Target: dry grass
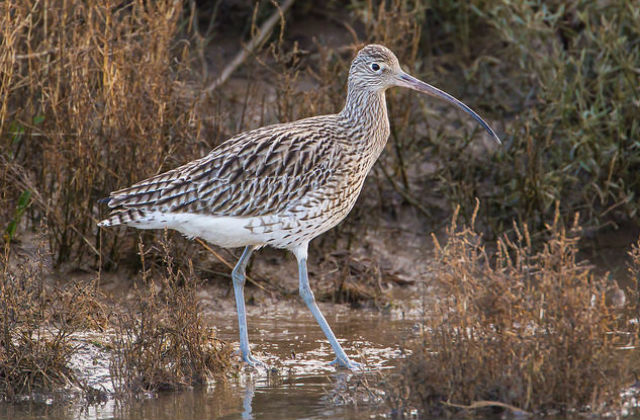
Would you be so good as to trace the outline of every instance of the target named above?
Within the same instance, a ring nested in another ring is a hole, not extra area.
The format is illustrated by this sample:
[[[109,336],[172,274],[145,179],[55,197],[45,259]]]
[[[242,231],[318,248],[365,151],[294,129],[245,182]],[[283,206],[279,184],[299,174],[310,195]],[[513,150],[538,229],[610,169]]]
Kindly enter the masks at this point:
[[[631,360],[637,359],[638,331],[629,321],[639,313],[627,310],[607,303],[606,292],[611,285],[607,277],[594,275],[590,266],[575,260],[580,230],[576,223],[565,229],[556,210],[556,218],[547,226],[549,238],[538,252],[533,250],[527,226],[514,226],[515,238],[501,237],[497,242],[494,257],[490,259],[480,234],[474,231],[473,223],[468,227],[458,227],[456,216],[447,230],[448,238],[444,245],[435,240],[437,264],[434,269],[434,277],[442,287],[446,298],[435,307],[433,317],[425,318],[422,340],[412,348],[413,353],[401,366],[389,401],[398,414],[417,407],[426,416],[459,415],[461,410],[484,415],[509,407],[542,415],[616,412],[620,407],[622,390],[633,383],[639,372]],[[637,292],[630,297],[637,300]],[[632,350],[622,348],[635,345]]]
[[[192,153],[197,131],[192,111],[179,95],[184,82],[178,79],[189,51],[188,45],[177,36],[183,16],[182,2],[165,1],[153,2],[79,1],[46,3],[25,1],[11,1],[0,5],[0,76],[0,131],[3,144],[2,162],[8,185],[3,182],[3,194],[8,205],[3,210],[11,213],[15,207],[9,204],[24,191],[30,191],[32,204],[28,211],[30,221],[44,220],[48,225],[52,250],[57,264],[72,259],[82,263],[87,256],[97,257],[98,239],[95,223],[98,216],[96,201],[109,191],[175,165],[175,161],[166,162],[169,155],[182,162],[185,151]],[[108,261],[127,249],[119,246],[118,234],[106,233],[102,246]]]
[[[172,255],[176,250],[165,237],[162,249],[155,252],[163,256],[159,263],[163,268],[158,273],[158,264],[151,264],[152,268],[147,267],[149,252],[140,247],[142,258],[142,283],[136,287],[130,303],[114,302],[105,306],[106,299],[97,287],[99,277],[87,282],[75,281],[54,285],[48,277],[48,266],[52,256],[45,253],[46,245],[42,240],[35,256],[12,256],[10,245],[6,245],[0,261],[0,337],[0,399],[13,400],[39,392],[53,393],[73,387],[82,391],[87,399],[102,391],[91,388],[81,381],[69,364],[80,344],[74,337],[74,333],[86,331],[102,331],[113,336],[113,343],[104,343],[112,355],[111,370],[114,387],[118,396],[136,396],[143,392],[182,388],[204,383],[215,375],[224,373],[231,365],[231,350],[226,344],[216,339],[213,329],[203,323],[196,293],[199,282],[190,266],[188,273],[174,267]]]
[[[101,302],[103,298],[93,282],[73,282],[53,287],[47,280],[47,264],[50,256],[46,254],[42,240],[35,255],[28,258],[12,255],[10,247],[6,245],[0,258],[0,330],[0,398],[10,400],[39,391],[56,391],[67,386],[83,387],[67,364],[75,349],[70,336],[77,331],[106,324],[107,319],[106,310]]]
[[[640,237],[637,242],[633,244],[628,254],[630,258],[630,262],[628,264],[628,270],[630,277],[630,285],[625,289],[626,304],[624,307],[627,312],[626,318],[631,319],[635,318],[637,320],[635,336],[640,338]]]
[[[175,250],[165,235],[162,245],[163,267],[157,275],[152,275],[153,270],[144,259],[150,254],[140,242],[139,248],[143,266],[141,274],[142,282],[135,290],[127,312],[118,316],[113,346],[115,350],[111,368],[112,380],[119,393],[134,396],[144,392],[181,389],[205,382],[231,367],[231,348],[216,338],[214,330],[203,323],[196,293],[199,282],[190,265],[186,272],[175,267],[172,255]]]
[[[2,397],[9,398],[36,390],[51,390],[76,381],[67,364],[75,349],[70,343],[70,335],[79,329],[99,329],[120,328],[120,353],[116,357],[114,371],[124,391],[131,391],[138,376],[126,379],[116,374],[138,374],[131,358],[134,352],[123,345],[140,339],[144,355],[136,363],[148,362],[150,341],[167,338],[167,328],[159,329],[155,337],[149,328],[161,326],[159,310],[170,312],[168,302],[153,294],[138,302],[147,304],[145,330],[139,330],[131,317],[102,307],[96,282],[87,285],[71,282],[54,287],[46,276],[54,266],[67,262],[72,267],[109,267],[124,259],[135,262],[136,241],[125,240],[124,229],[100,233],[95,225],[101,213],[96,201],[112,190],[183,162],[212,147],[198,141],[202,127],[186,85],[192,72],[188,70],[190,21],[181,2],[106,1],[36,2],[24,0],[0,4],[0,214],[8,223],[4,232],[3,288]],[[173,281],[169,296],[174,307],[185,308],[166,325],[179,328],[174,351],[186,350],[184,357],[194,357],[185,376],[205,376],[199,369],[215,370],[225,363],[224,353],[220,353],[221,360],[198,359],[218,352],[198,352],[206,343],[197,305],[193,305],[193,276],[184,276],[187,290]],[[52,263],[44,267],[35,256],[26,264],[7,269],[16,240],[29,224],[45,232]],[[179,368],[171,378],[142,380],[151,388],[159,382],[185,384]]]

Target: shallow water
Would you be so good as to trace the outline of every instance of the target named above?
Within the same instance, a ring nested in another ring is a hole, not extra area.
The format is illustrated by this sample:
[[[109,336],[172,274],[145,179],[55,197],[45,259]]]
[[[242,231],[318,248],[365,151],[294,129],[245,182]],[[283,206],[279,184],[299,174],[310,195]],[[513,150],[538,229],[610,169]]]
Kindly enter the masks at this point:
[[[59,418],[64,419],[165,419],[190,419],[197,418],[220,419],[317,419],[340,418],[367,419],[384,417],[384,411],[373,405],[360,404],[358,409],[349,404],[342,404],[334,395],[340,395],[344,385],[353,373],[328,365],[334,358],[332,350],[313,318],[302,304],[294,301],[283,301],[273,305],[248,307],[249,335],[254,355],[276,369],[276,374],[246,369],[236,378],[188,391],[167,393],[130,403],[117,403],[111,399],[101,404],[83,407],[77,403],[61,403],[49,397],[17,404],[0,403],[0,418],[25,419]],[[416,313],[406,316],[399,310],[383,313],[375,311],[353,310],[343,305],[323,304],[321,308],[348,355],[367,364],[372,371],[391,368],[402,355],[401,340],[411,334],[417,319]],[[113,389],[108,377],[108,365],[99,353],[93,352],[88,367],[84,368],[86,378],[94,386]],[[219,327],[218,336],[237,345],[237,328],[235,314],[225,310],[217,314],[211,311],[206,320]]]

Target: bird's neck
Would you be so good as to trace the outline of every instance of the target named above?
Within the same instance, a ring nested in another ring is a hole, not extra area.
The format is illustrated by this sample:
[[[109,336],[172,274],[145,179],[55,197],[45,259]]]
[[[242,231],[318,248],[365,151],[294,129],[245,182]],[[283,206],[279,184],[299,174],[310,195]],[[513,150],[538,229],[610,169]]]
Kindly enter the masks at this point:
[[[389,123],[385,95],[384,90],[373,92],[362,89],[353,88],[350,85],[345,106],[339,115],[345,125],[354,129],[357,134],[352,137],[351,141],[364,148],[374,155],[374,160],[378,157],[385,145],[389,135]]]

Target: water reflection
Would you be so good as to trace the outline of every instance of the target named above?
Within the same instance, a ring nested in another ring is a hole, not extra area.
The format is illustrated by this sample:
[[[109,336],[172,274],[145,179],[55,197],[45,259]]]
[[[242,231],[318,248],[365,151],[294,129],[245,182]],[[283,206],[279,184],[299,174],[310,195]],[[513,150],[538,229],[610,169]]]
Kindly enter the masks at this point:
[[[243,402],[243,406],[242,419],[249,420],[254,419],[252,412],[252,408],[253,400],[255,393],[255,384],[252,380],[246,387]]]

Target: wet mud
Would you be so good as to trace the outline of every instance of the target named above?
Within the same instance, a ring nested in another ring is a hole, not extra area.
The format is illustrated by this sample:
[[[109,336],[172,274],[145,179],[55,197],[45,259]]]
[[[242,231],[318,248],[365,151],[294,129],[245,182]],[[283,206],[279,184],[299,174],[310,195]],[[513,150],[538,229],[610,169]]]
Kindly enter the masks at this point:
[[[269,370],[256,370],[246,367],[230,377],[219,379],[205,386],[184,391],[160,393],[131,400],[118,401],[111,395],[114,389],[109,372],[109,333],[83,333],[74,338],[80,350],[69,363],[83,382],[106,393],[102,400],[88,405],[73,397],[73,390],[66,390],[59,395],[42,395],[14,404],[0,403],[0,418],[25,419],[51,418],[70,419],[122,419],[165,418],[179,419],[202,418],[220,419],[301,418],[315,419],[332,418],[384,418],[385,410],[380,401],[368,401],[357,404],[347,403],[341,396],[347,383],[356,375],[375,375],[382,370],[390,369],[405,355],[404,340],[415,332],[422,313],[422,302],[404,302],[403,307],[386,311],[354,309],[342,304],[320,303],[321,308],[348,355],[367,366],[367,373],[361,374],[334,367],[329,364],[335,358],[331,347],[304,304],[298,299],[292,298],[248,306],[249,335],[253,354],[269,366]],[[238,344],[238,326],[232,299],[220,299],[203,290],[201,297],[207,323],[216,326],[218,338],[230,342],[236,349]]]

